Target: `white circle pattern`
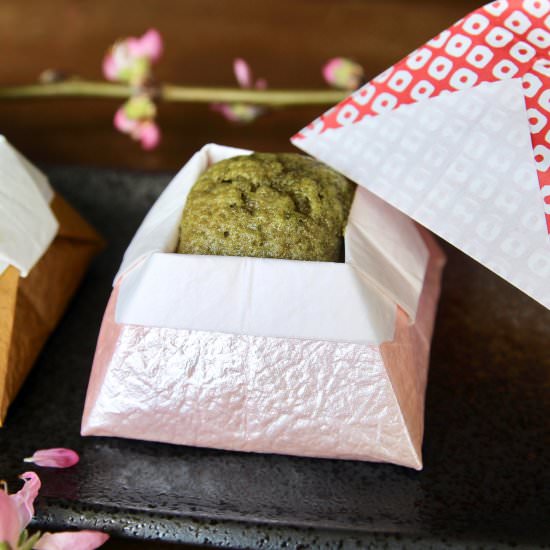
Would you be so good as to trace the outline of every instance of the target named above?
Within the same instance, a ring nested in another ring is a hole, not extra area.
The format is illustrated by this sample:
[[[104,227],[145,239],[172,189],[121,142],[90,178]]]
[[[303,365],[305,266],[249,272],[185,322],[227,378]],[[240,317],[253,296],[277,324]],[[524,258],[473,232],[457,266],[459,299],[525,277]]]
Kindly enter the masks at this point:
[[[517,34],[523,34],[531,27],[531,23],[529,19],[522,11],[516,10],[505,20],[504,24],[508,29]]]
[[[478,79],[478,75],[470,69],[464,67],[457,70],[452,76],[450,80],[450,85],[457,90],[464,89],[471,87],[475,84]]]
[[[514,35],[509,31],[502,27],[496,27],[492,28],[486,36],[485,39],[487,43],[490,47],[497,48],[502,48],[508,44],[514,39]]]
[[[493,69],[493,75],[499,80],[501,80],[514,77],[517,73],[520,68],[511,61],[512,60],[507,59],[503,59],[496,64]]]
[[[525,42],[519,41],[514,44],[510,49],[510,56],[521,63],[526,63],[532,59],[536,54],[536,50],[532,46]]]
[[[462,57],[469,48],[472,42],[472,39],[464,35],[460,34],[457,34],[452,36],[446,45],[445,50],[447,54],[453,57]]]
[[[421,48],[410,55],[407,59],[406,63],[409,68],[413,70],[417,70],[421,68],[425,65],[432,55],[432,51],[426,48]]]

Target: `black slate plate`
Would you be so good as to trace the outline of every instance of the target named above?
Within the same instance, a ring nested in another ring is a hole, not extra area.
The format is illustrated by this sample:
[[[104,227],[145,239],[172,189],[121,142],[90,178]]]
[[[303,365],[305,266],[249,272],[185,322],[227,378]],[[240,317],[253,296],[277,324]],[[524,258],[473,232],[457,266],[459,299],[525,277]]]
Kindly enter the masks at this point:
[[[107,249],[94,264],[81,289],[10,410],[6,427],[0,430],[0,474],[16,489],[16,476],[26,468],[21,459],[40,447],[71,446],[81,453],[80,465],[65,471],[41,469],[43,484],[34,525],[38,528],[95,528],[130,537],[241,547],[380,547],[439,547],[444,543],[454,547],[536,545],[550,543],[550,501],[547,488],[548,457],[545,452],[548,440],[550,357],[550,313],[497,277],[450,246],[445,246],[449,257],[435,335],[427,401],[424,471],[418,472],[390,465],[236,453],[117,439],[79,437],[79,425],[97,334],[112,282],[124,250],[148,208],[169,180],[169,175],[151,175],[80,168],[58,168],[47,170],[55,187],[93,223],[110,242]]]

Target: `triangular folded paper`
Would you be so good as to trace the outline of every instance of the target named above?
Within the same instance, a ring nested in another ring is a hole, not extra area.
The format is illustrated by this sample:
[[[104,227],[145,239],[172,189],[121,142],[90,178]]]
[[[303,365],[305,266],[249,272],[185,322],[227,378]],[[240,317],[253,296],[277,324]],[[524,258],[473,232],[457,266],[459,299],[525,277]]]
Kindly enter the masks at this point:
[[[550,2],[494,2],[471,14],[343,101],[293,138],[294,144],[330,165],[447,240],[516,286],[550,309],[550,239],[548,234],[550,175],[549,123],[550,113],[550,65],[548,61]]]

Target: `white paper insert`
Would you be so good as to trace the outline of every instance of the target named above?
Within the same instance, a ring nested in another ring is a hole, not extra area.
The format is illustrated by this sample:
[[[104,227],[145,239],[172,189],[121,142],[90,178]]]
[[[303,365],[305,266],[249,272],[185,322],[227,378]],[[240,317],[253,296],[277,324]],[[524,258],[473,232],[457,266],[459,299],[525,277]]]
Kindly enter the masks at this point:
[[[121,281],[116,309],[116,321],[125,324],[279,337],[345,341],[378,344],[393,338],[397,304],[414,320],[428,259],[428,253],[413,222],[363,189],[358,188],[346,230],[346,263],[308,262],[254,258],[184,255],[170,253],[176,248],[178,227],[188,192],[198,177],[210,164],[229,157],[251,152],[210,144],[194,155],[168,186],[147,215],[129,247],[115,281]]]
[[[0,136],[0,275],[10,264],[18,269],[21,276],[25,277],[51,244],[58,230],[58,223],[49,206],[54,194],[45,175],[34,166],[11,146],[4,136]]]
[[[550,242],[544,223],[544,204],[541,198],[529,130],[521,79],[515,78],[482,85],[402,106],[395,110],[336,129],[330,129],[319,135],[313,129],[302,139],[293,140],[296,145],[347,176],[462,250],[550,309]]]

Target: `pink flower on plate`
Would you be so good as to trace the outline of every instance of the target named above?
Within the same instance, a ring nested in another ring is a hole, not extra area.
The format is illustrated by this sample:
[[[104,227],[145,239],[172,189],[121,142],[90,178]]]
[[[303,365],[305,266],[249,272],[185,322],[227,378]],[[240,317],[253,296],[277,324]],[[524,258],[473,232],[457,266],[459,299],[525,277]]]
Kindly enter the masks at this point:
[[[23,488],[15,494],[10,495],[4,490],[0,489],[0,544],[5,543],[9,545],[8,548],[16,549],[18,546],[20,534],[26,527],[31,520],[34,514],[34,508],[33,504],[41,485],[39,477],[33,472],[26,472],[19,477],[25,482]]]
[[[349,59],[341,57],[330,59],[323,67],[322,72],[325,79],[328,84],[334,87],[347,90],[355,90],[361,85],[364,79],[364,72],[362,67],[357,63]]]
[[[247,123],[252,121],[265,112],[265,108],[257,105],[242,103],[215,103],[211,105],[215,111],[219,112],[227,119],[233,122]],[[267,83],[265,79],[259,79],[254,83],[251,69],[248,63],[244,59],[238,58],[234,60],[233,68],[236,79],[241,88],[248,89],[256,88],[257,89],[263,89],[267,88]]]
[[[161,134],[160,129],[154,121],[156,114],[156,107],[153,101],[146,95],[139,95],[131,98],[116,111],[114,119],[114,126],[121,132],[129,135],[135,140],[140,142],[143,149],[150,150],[158,146],[161,139]]]
[[[31,457],[23,459],[26,462],[30,462],[42,467],[61,468],[68,468],[79,462],[79,456],[74,450],[63,448],[52,448],[50,449],[44,449],[36,451]]]
[[[9,494],[5,488],[0,490],[0,550],[29,550],[33,549],[44,550],[92,550],[104,544],[110,536],[101,532],[87,531],[51,534],[46,532],[43,536],[39,532],[29,536],[26,528],[34,514],[34,501],[42,484],[36,472],[29,471],[19,476],[24,482],[23,488],[15,494]]]
[[[140,37],[129,37],[115,43],[109,50],[105,56],[103,62],[103,71],[105,78],[109,80],[128,83],[132,85],[141,86],[150,78],[151,74],[152,64],[157,61],[161,57],[163,50],[163,41],[159,32],[155,29],[150,29]]]

